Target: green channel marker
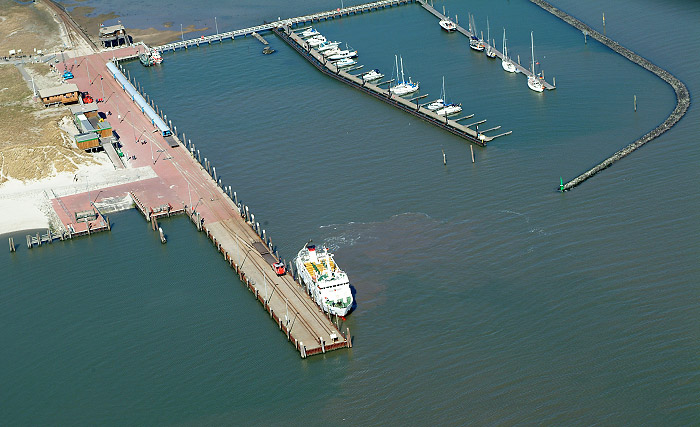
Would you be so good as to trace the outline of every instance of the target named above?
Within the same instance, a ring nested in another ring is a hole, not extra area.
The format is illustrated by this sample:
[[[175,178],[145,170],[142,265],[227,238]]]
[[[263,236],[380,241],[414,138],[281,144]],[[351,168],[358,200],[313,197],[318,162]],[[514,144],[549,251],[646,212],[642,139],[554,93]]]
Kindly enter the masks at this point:
[[[562,177],[560,177],[560,192],[563,192],[564,190],[564,186]]]

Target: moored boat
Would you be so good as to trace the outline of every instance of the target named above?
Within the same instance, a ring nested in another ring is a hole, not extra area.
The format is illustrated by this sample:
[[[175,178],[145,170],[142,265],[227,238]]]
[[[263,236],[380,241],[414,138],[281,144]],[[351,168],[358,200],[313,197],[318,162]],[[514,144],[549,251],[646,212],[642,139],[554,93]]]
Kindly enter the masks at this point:
[[[353,298],[347,274],[337,266],[332,253],[326,248],[317,249],[315,245],[306,244],[299,252],[294,262],[302,282],[306,287],[312,298],[323,311],[338,316],[345,316],[353,306]]]
[[[341,50],[339,50],[339,51],[328,56],[329,61],[330,60],[336,60],[355,57],[357,56],[357,51]]]
[[[323,36],[315,36],[306,40],[307,44],[311,47],[316,47],[322,44],[327,41],[325,37]]]
[[[372,81],[373,81],[381,78],[385,76],[381,73],[380,73],[379,69],[375,69],[363,74],[362,73],[362,78],[365,82]]]
[[[309,28],[300,33],[300,37],[302,38],[306,38],[318,35],[320,34],[316,29],[312,28]]]
[[[462,110],[461,104],[447,104],[442,108],[437,110],[435,113],[441,116],[449,116],[461,112]]]
[[[357,64],[357,61],[356,61],[351,58],[343,58],[336,62],[335,63],[336,66],[340,68],[351,66]]]
[[[390,92],[396,95],[403,96],[415,92],[419,90],[419,84],[416,82],[412,82],[410,76],[408,81],[406,81],[404,75],[403,62],[401,57],[400,63],[401,65],[400,70],[401,76],[401,80],[394,86],[390,88]],[[398,57],[395,55],[396,62],[397,76],[398,77],[399,68],[398,61]]]
[[[538,92],[543,92],[544,88],[541,78],[536,72],[535,64],[534,49],[534,43],[533,32],[531,32],[531,56],[532,60],[531,65],[531,69],[532,75],[528,77],[528,87],[532,90]]]
[[[517,68],[508,55],[507,45],[506,40],[506,31],[504,27],[503,40],[503,51],[502,68],[506,71],[512,73],[517,72]]]
[[[456,30],[456,25],[448,16],[447,18],[439,21],[439,24],[442,29],[448,32],[452,32]]]
[[[337,47],[340,43],[341,42],[331,42],[327,41],[323,43],[315,47],[318,52],[323,52]]]

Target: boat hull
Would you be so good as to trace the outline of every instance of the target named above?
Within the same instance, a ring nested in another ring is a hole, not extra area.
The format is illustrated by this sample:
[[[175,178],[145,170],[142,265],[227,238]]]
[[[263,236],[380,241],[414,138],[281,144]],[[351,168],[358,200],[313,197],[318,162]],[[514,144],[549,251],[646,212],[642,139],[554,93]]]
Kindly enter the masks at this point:
[[[544,88],[541,82],[535,78],[529,76],[528,81],[528,87],[532,90],[539,93],[543,92]]]

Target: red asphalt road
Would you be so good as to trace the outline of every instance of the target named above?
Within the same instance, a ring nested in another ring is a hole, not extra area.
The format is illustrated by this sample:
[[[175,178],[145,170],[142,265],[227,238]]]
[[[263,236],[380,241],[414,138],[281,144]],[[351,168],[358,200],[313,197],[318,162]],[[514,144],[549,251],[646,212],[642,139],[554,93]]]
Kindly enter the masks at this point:
[[[155,128],[111,75],[105,64],[113,57],[122,57],[136,53],[136,48],[130,47],[67,60],[65,65],[76,76],[70,82],[76,84],[81,91],[87,91],[95,99],[103,97],[105,102],[98,103],[99,111],[107,114],[107,120],[119,136],[125,159],[135,156],[133,160],[126,160],[132,168],[150,166],[159,177],[102,189],[60,198],[73,216],[75,211],[91,210],[90,202],[98,202],[105,198],[125,195],[132,190],[148,210],[169,203],[177,209],[184,204],[196,206],[199,213],[211,223],[239,215],[233,204],[201,166],[183,146],[172,148],[158,132],[154,132]],[[54,208],[64,224],[75,223],[55,199]],[[56,68],[63,71],[63,63],[58,63]],[[167,66],[166,60],[162,66]]]

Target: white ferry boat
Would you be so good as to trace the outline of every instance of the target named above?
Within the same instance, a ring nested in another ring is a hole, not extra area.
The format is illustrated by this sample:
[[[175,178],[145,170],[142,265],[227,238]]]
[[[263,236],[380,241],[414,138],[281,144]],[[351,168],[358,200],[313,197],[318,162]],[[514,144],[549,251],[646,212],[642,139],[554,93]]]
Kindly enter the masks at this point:
[[[328,248],[317,249],[314,245],[306,244],[299,252],[295,260],[295,265],[303,283],[307,288],[313,299],[323,311],[339,316],[345,316],[350,310],[353,304],[353,299],[348,278],[345,272],[336,265],[333,258],[333,254],[329,252]]]

